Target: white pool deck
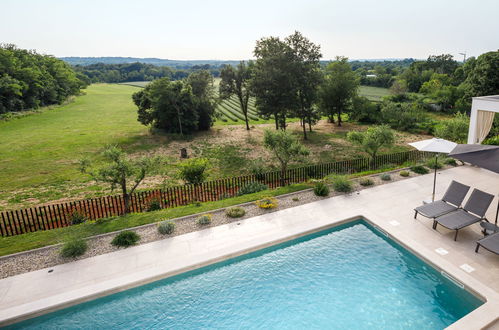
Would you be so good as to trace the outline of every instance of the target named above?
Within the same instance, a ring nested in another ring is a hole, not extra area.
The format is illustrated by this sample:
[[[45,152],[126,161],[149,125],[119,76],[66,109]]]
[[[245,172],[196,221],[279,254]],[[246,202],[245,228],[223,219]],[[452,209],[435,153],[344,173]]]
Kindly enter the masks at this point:
[[[460,231],[457,243],[453,241],[453,232],[440,227],[437,232],[431,228],[432,222],[420,216],[415,221],[413,209],[430,196],[433,177],[433,173],[388,184],[377,186],[347,195],[339,196],[232,223],[195,232],[53,267],[51,273],[44,269],[0,280],[0,326],[35,315],[40,314],[176,274],[282,241],[310,232],[362,216],[424,259],[451,276],[484,299],[486,303],[449,327],[453,329],[471,329],[496,328],[499,317],[499,256],[482,249],[477,255],[474,251],[476,240],[482,237],[477,224]],[[437,184],[437,197],[442,195],[452,179],[497,195],[499,191],[499,175],[485,170],[467,166],[463,166],[439,172]],[[488,211],[487,218],[493,221],[497,204],[497,196]]]

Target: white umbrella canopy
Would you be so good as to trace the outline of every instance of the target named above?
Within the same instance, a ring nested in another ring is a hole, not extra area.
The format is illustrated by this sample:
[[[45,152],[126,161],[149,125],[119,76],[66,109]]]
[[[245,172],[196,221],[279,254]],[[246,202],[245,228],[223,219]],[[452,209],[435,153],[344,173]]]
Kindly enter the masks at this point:
[[[432,196],[432,202],[434,201],[435,195],[436,178],[437,170],[436,165],[437,161],[438,153],[450,153],[457,145],[456,143],[444,139],[438,138],[431,138],[433,139],[428,139],[411,143],[408,144],[421,151],[432,152],[437,153],[435,159],[435,165],[434,180]]]
[[[456,143],[444,139],[438,138],[429,139],[415,142],[408,144],[421,151],[433,152],[440,153],[450,153],[457,145]]]

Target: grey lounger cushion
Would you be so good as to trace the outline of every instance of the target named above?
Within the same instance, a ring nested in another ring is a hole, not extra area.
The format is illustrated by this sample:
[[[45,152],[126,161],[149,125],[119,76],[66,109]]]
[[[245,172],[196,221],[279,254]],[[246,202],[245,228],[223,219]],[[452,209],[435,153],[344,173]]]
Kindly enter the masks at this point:
[[[434,202],[417,207],[415,209],[418,213],[428,218],[435,218],[448,213],[452,211],[454,211],[458,209],[459,208],[455,206],[445,202],[443,200],[439,200]]]
[[[449,229],[455,230],[460,229],[472,224],[481,220],[481,217],[476,216],[461,209],[450,213],[449,213],[437,218],[436,221],[441,225]]]
[[[475,188],[463,209],[459,209],[436,218],[434,222],[433,228],[436,229],[437,223],[449,229],[456,231],[454,239],[456,241],[458,230],[484,219],[485,214],[492,201],[494,196]]]
[[[478,251],[478,247],[480,246],[494,253],[499,254],[499,232],[496,233],[488,236],[477,241],[477,247],[476,251]]]

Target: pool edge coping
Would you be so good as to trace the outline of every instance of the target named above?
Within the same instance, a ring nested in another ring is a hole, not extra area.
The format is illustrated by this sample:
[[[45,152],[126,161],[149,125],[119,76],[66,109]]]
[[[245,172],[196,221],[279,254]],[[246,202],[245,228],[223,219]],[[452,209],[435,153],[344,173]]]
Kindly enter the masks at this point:
[[[478,315],[483,323],[479,328],[484,328],[494,323],[499,317],[493,315],[493,319],[485,320],[481,314],[490,315],[487,311],[494,304],[499,304],[499,296],[494,290],[467,274],[459,273],[457,267],[436,256],[431,256],[427,250],[428,256],[406,243],[380,224],[363,215],[357,215],[338,220],[334,220],[326,224],[278,238],[269,240],[262,243],[220,254],[219,256],[165,271],[161,271],[155,274],[137,279],[128,282],[74,298],[63,300],[50,304],[45,308],[27,309],[23,312],[19,312],[7,318],[0,319],[0,327],[10,325],[72,306],[154,282],[197,269],[208,266],[289,241],[336,227],[351,222],[358,220],[364,221],[405,249],[439,272],[443,271],[462,284],[466,290],[484,302],[483,304],[449,326],[449,328],[463,329],[468,328],[469,320],[474,324]],[[26,303],[2,310],[3,312],[13,309],[21,309],[31,303]],[[47,300],[54,299],[57,295],[36,300],[40,302]],[[483,294],[483,287],[487,288],[490,292]],[[432,259],[438,259],[440,265]],[[240,221],[246,221],[253,218],[248,218]],[[70,293],[80,289],[65,292]]]

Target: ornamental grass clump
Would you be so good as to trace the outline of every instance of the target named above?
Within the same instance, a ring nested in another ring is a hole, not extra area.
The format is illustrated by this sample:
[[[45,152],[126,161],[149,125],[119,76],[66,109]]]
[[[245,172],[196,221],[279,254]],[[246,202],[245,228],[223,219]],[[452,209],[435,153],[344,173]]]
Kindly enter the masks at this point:
[[[199,217],[198,216],[197,223],[200,225],[209,225],[211,223],[212,219],[212,215],[210,214],[206,214]]]
[[[87,219],[87,218],[84,213],[81,212],[77,210],[76,210],[72,212],[70,216],[70,221],[72,225],[80,224],[85,222]]]
[[[344,176],[336,176],[333,180],[333,187],[335,191],[348,193],[352,191],[353,190],[353,186],[351,181],[349,180]]]
[[[444,160],[444,164],[453,166],[457,166],[458,165],[455,159],[453,158],[447,158]]]
[[[404,171],[400,171],[399,174],[399,175],[403,177],[406,177],[410,176],[410,172],[403,170]]]
[[[159,199],[156,198],[152,200],[148,203],[147,210],[148,212],[160,210],[161,208],[161,204]]]
[[[264,209],[272,209],[277,207],[278,205],[277,199],[276,199],[273,197],[268,197],[264,198],[255,202],[255,203],[259,208]]]
[[[61,249],[60,254],[63,258],[75,258],[82,255],[87,251],[88,247],[87,241],[83,239],[79,238],[76,238],[65,243]]]
[[[112,245],[118,247],[129,247],[137,244],[137,243],[140,239],[140,235],[133,231],[123,231],[116,235],[111,242]]]
[[[417,166],[413,166],[409,169],[413,172],[419,174],[425,174],[429,173],[429,170],[425,167],[421,165],[415,165]]]
[[[243,185],[239,190],[237,194],[239,196],[247,194],[255,193],[260,191],[267,190],[268,186],[265,184],[259,182],[253,181],[255,182],[250,182]]]
[[[362,186],[370,186],[374,185],[374,181],[370,178],[362,178],[359,180],[359,184]]]
[[[390,174],[384,173],[386,174],[383,174],[380,176],[381,180],[386,181],[390,181],[391,179],[391,178]]]
[[[433,159],[428,160],[426,164],[426,166],[430,168],[431,169],[441,169],[443,166],[441,162],[436,159],[431,158]]]
[[[175,228],[175,223],[171,221],[162,221],[164,222],[160,222],[158,226],[158,232],[163,235],[168,235],[173,233]]]
[[[329,187],[323,182],[317,182],[315,185],[313,190],[315,195],[318,196],[325,197],[323,196],[328,196],[330,191],[329,192]]]
[[[246,212],[243,208],[239,207],[231,207],[226,210],[226,215],[231,218],[238,218],[244,216]]]

